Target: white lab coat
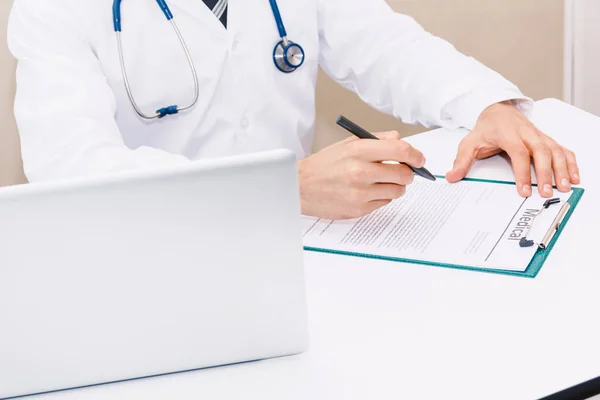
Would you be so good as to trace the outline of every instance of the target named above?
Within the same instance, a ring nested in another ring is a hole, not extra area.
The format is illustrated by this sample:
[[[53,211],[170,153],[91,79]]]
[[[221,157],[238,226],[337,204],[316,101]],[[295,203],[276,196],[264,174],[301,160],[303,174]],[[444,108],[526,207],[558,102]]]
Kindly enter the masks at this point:
[[[533,104],[513,84],[476,61],[457,52],[450,44],[429,34],[410,18],[393,12],[383,0],[278,0],[289,38],[305,47],[306,62],[291,75],[277,71],[272,60],[273,46],[280,40],[269,3],[265,0],[229,0],[227,30],[200,0],[168,0],[169,4],[194,59],[200,79],[200,101],[193,111],[147,123],[137,116],[125,93],[112,21],[112,0],[16,0],[9,22],[8,45],[19,62],[15,112],[21,137],[24,168],[30,182],[94,175],[277,148],[291,148],[299,158],[307,156],[311,149],[315,116],[315,86],[318,66],[342,85],[358,94],[365,102],[410,124],[472,128],[480,112],[493,103],[516,98],[525,112]],[[133,92],[140,107],[148,113],[172,104],[185,105],[193,96],[193,81],[184,53],[171,27],[154,0],[124,0],[122,6],[124,52]]]

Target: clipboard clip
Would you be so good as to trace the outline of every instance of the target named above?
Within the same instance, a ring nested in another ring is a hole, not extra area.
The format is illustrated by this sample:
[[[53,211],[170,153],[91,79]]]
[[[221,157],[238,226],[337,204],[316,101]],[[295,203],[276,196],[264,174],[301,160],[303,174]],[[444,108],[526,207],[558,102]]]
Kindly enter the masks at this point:
[[[564,218],[570,207],[570,203],[565,202],[548,230],[538,245],[539,249],[546,249],[548,246],[550,241],[554,235],[559,229]],[[558,198],[547,199],[540,211],[535,216],[525,236],[520,239],[519,243],[520,247],[532,247],[535,243],[534,241],[527,238],[532,229],[536,219],[544,210],[555,204],[558,204],[562,201]]]

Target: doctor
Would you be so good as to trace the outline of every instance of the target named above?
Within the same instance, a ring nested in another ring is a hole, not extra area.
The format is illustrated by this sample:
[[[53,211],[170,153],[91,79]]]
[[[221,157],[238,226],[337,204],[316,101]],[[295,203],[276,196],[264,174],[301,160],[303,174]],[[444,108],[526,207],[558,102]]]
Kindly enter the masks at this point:
[[[419,167],[425,163],[425,156],[400,139],[395,132],[381,133],[381,141],[347,139],[311,156],[315,115],[315,85],[318,67],[370,105],[407,123],[472,130],[460,144],[454,169],[446,175],[451,183],[464,178],[474,160],[506,151],[511,158],[520,195],[532,194],[530,167],[533,161],[542,196],[551,196],[553,176],[561,192],[580,182],[575,155],[536,129],[525,117],[533,104],[513,84],[476,61],[457,52],[450,44],[427,33],[408,16],[394,13],[383,0],[215,0],[16,0],[9,23],[9,45],[18,62],[18,89],[15,112],[20,131],[25,172],[30,182],[101,174],[283,147],[297,153],[303,214],[337,219],[361,216],[403,195],[414,176],[406,166],[379,163],[390,158]]]

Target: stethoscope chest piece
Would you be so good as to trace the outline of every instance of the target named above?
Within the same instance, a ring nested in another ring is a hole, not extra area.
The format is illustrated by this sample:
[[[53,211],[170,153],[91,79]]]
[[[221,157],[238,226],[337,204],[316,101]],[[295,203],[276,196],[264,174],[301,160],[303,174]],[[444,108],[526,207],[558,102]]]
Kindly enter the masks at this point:
[[[273,58],[275,65],[279,70],[285,73],[290,73],[294,71],[304,63],[305,55],[303,48],[297,44],[285,38],[278,42],[274,49]]]
[[[276,44],[273,53],[273,60],[278,70],[285,73],[292,73],[304,63],[305,53],[303,49],[299,44],[287,39],[287,33],[277,4],[277,0],[269,0],[281,40]]]

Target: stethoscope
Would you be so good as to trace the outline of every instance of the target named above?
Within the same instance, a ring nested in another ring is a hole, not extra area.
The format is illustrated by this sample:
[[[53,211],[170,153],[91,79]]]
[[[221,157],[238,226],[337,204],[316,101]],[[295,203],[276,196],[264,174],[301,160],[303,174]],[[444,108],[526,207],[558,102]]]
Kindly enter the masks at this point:
[[[168,21],[170,21],[175,31],[187,58],[193,76],[195,91],[194,99],[190,105],[184,107],[180,107],[173,105],[159,109],[154,115],[147,115],[141,111],[134,99],[127,73],[124,60],[121,36],[121,4],[122,0],[114,0],[113,7],[113,12],[114,28],[117,38],[119,55],[122,73],[125,86],[129,99],[138,115],[143,118],[148,120],[159,119],[169,115],[177,114],[192,108],[198,103],[200,92],[198,74],[192,58],[186,43],[165,0],[156,0]],[[269,0],[277,26],[281,40],[276,44],[272,55],[274,63],[278,70],[285,73],[292,73],[304,63],[305,55],[303,48],[299,45],[287,39],[287,33],[276,0]]]

